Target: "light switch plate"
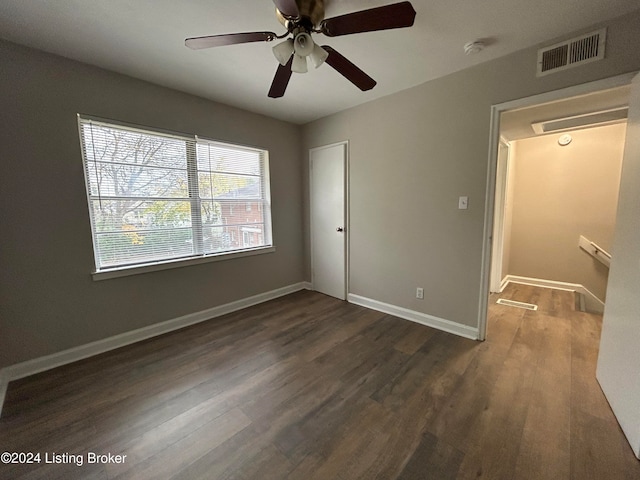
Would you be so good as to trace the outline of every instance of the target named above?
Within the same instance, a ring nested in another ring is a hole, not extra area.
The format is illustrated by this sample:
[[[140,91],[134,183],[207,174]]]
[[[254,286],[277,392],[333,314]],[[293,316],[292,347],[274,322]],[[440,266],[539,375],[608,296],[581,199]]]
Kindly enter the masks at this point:
[[[466,196],[461,196],[459,197],[459,201],[458,208],[461,209],[467,209],[468,207],[468,197]]]

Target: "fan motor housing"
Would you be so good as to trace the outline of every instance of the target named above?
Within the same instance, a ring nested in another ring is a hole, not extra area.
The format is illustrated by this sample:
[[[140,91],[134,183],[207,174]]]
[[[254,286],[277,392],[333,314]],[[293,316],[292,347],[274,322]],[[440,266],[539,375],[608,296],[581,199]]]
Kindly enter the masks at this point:
[[[288,17],[284,15],[276,8],[276,15],[280,23],[290,31],[297,27],[303,27],[310,30],[316,27],[324,18],[324,0],[295,0],[300,14],[299,18]]]

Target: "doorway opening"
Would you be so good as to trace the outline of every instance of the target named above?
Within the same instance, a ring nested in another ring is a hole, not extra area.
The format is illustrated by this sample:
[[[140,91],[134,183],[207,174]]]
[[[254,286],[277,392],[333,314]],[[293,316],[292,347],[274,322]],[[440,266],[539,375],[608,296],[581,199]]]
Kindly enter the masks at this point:
[[[580,308],[602,313],[608,273],[605,263],[613,234],[626,122],[626,117],[619,114],[628,104],[629,85],[634,75],[625,75],[494,106],[492,110],[492,137],[485,217],[485,240],[479,330],[480,340],[486,339],[489,294],[500,292],[510,283],[516,283],[574,291]]]

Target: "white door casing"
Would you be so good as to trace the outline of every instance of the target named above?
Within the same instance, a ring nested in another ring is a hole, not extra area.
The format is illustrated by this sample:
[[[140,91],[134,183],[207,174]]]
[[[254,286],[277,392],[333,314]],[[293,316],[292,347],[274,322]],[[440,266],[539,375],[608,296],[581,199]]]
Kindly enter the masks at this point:
[[[478,340],[485,340],[487,329],[488,302],[491,283],[492,248],[493,225],[495,210],[495,197],[497,162],[500,139],[500,116],[502,112],[592,93],[625,85],[629,85],[635,73],[629,73],[573,86],[491,106],[490,140],[487,171],[488,169],[487,181],[485,193],[485,205],[481,271],[480,278],[480,292],[478,308]]]
[[[346,299],[347,265],[346,259],[347,251],[346,199],[347,143],[340,143],[310,150],[310,227],[312,284],[314,290],[343,300]]]
[[[492,239],[492,257],[490,288],[490,293],[496,293],[501,291],[504,249],[504,236],[507,184],[510,156],[510,144],[505,140],[501,139],[498,148],[498,154],[496,172],[494,223]]]

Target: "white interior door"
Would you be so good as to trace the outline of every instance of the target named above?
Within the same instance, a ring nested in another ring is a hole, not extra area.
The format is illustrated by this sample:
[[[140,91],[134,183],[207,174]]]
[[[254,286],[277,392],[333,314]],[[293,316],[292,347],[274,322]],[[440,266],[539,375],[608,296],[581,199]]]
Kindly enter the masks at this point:
[[[640,459],[640,75],[636,75],[632,83],[616,223],[612,253],[612,257],[597,368],[597,378],[621,427],[628,439],[636,456]]]
[[[347,237],[345,200],[346,144],[342,143],[334,145],[312,149],[310,153],[310,214],[312,281],[314,290],[342,299],[346,299],[346,241]]]

